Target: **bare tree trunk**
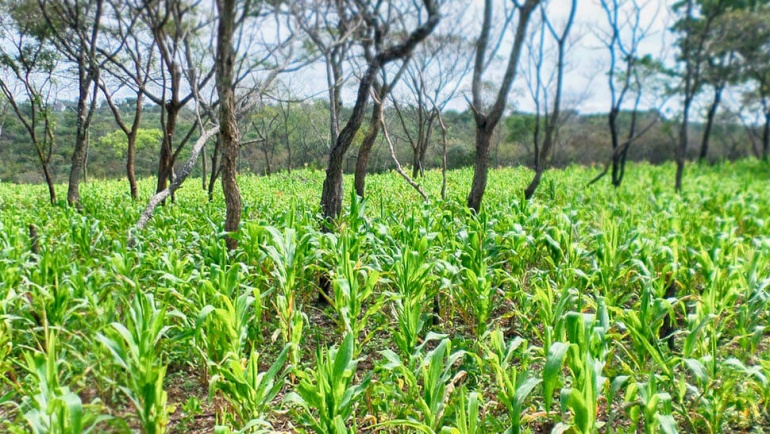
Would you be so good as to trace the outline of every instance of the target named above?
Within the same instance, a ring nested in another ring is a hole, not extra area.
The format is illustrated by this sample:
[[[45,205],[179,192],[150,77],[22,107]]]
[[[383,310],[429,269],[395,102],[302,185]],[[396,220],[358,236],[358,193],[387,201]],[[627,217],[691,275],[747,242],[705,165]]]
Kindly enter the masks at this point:
[[[201,181],[202,183],[202,189],[203,191],[207,191],[207,164],[206,159],[205,144],[201,151],[202,173]]]
[[[337,138],[330,151],[328,165],[322,190],[321,203],[324,219],[328,221],[338,217],[342,209],[343,191],[343,167],[346,154],[363,121],[370,91],[377,75],[382,66],[395,60],[402,59],[409,55],[417,44],[423,41],[433,30],[437,25],[439,21],[438,5],[432,0],[422,0],[429,14],[428,20],[407,36],[402,43],[390,47],[377,55],[368,63],[368,67],[359,84],[356,102],[353,108],[351,116]]]
[[[637,109],[641,94],[640,92],[637,98],[637,104],[632,113],[631,122],[627,139],[620,153],[620,168],[617,179],[613,181],[613,186],[618,187],[620,186],[624,178],[628,152],[630,145],[633,141],[636,133],[636,128],[638,111]]]
[[[440,111],[436,107],[438,121],[441,128],[442,134],[442,182],[441,195],[442,201],[446,199],[447,170],[447,129],[445,125]],[[436,312],[436,316],[439,316],[437,310]]]
[[[86,154],[86,139],[87,129],[90,122],[90,114],[88,110],[89,104],[90,87],[91,83],[89,76],[85,69],[85,65],[79,67],[80,71],[79,85],[80,87],[77,110],[77,123],[74,149],[71,161],[71,167],[68,186],[67,200],[70,205],[75,205],[80,201],[79,190],[79,185],[83,176]]]
[[[611,142],[613,154],[612,161],[612,169],[611,173],[613,184],[618,179],[620,168],[620,155],[616,151],[619,144],[619,135],[617,123],[618,111],[617,107],[613,107],[609,113],[608,120],[611,136]]]
[[[266,167],[265,171],[265,175],[269,177],[272,173],[270,154],[266,144],[266,146],[262,148],[263,154],[265,159]]]
[[[213,201],[213,194],[215,186],[216,181],[219,175],[221,169],[221,165],[219,163],[220,143],[220,139],[218,135],[215,142],[214,148],[211,155],[211,171],[210,178],[208,184],[208,201],[211,202]]]
[[[53,177],[50,171],[48,164],[43,164],[43,170],[46,183],[48,188],[50,201],[51,204],[54,205],[56,204],[56,194],[55,190]]]
[[[222,161],[222,186],[226,204],[225,231],[230,234],[237,232],[241,217],[242,207],[240,193],[237,182],[237,165],[239,150],[239,133],[235,114],[233,84],[233,72],[235,56],[232,40],[235,21],[235,8],[236,0],[217,0],[216,4],[219,12],[217,46],[216,84],[220,100],[219,114]],[[238,246],[237,239],[228,234],[226,241],[228,249],[233,250]]]
[[[194,145],[191,151],[191,155],[189,159],[182,167],[177,178],[165,189],[159,193],[156,193],[149,201],[136,224],[134,230],[139,231],[144,229],[153,215],[155,208],[178,189],[190,174],[194,167],[203,144],[213,136],[219,133],[219,127],[215,127],[210,130],[203,132]],[[132,234],[129,232],[129,244],[133,242]]]
[[[171,178],[173,167],[173,163],[172,158],[174,153],[173,144],[173,140],[177,124],[179,109],[173,101],[169,101],[166,108],[167,116],[164,132],[164,137],[161,146],[158,168],[156,194],[166,189]]]
[[[489,151],[493,129],[488,128],[486,123],[477,124],[475,135],[475,148],[476,152],[474,164],[474,174],[469,195],[467,201],[468,207],[478,213],[480,210],[481,203],[487,183],[489,164]]]
[[[762,132],[762,160],[767,161],[768,159],[768,153],[770,150],[770,113],[765,113],[765,126]]]
[[[136,131],[132,131],[127,137],[128,144],[126,168],[127,176],[129,182],[130,194],[132,200],[137,200],[138,196],[138,189],[135,174],[135,158],[136,136]]]
[[[85,152],[83,168],[83,182],[87,184],[88,182],[88,164],[89,160],[90,142],[90,135],[88,130],[86,130],[85,135]]]
[[[714,98],[709,108],[707,115],[707,121],[704,130],[700,152],[699,158],[699,162],[702,163],[706,160],[708,152],[709,142],[710,137],[716,113],[719,105],[721,101],[721,97],[724,85],[720,84],[715,89]]]
[[[525,191],[525,199],[531,199],[539,185],[542,175],[547,165],[547,160],[550,152],[556,140],[556,135],[560,120],[560,108],[564,77],[565,51],[568,36],[570,32],[575,15],[577,6],[577,0],[573,0],[572,3],[570,16],[561,35],[558,35],[548,22],[548,28],[557,42],[558,50],[558,56],[556,68],[556,81],[557,79],[553,108],[550,116],[546,115],[547,121],[543,145],[540,151],[541,153],[536,159],[535,176]],[[547,20],[544,14],[543,19]]]
[[[691,98],[686,96],[683,108],[683,119],[680,127],[679,142],[676,154],[675,192],[681,192],[682,186],[682,180],[685,166],[685,162],[688,140],[689,111],[691,104]]]
[[[373,110],[368,132],[364,138],[360,148],[356,162],[354,181],[355,191],[358,196],[363,198],[365,194],[365,181],[368,164],[371,151],[380,131],[380,119],[383,113],[383,99],[381,96],[380,99],[374,101]]]
[[[479,212],[487,182],[489,166],[489,151],[492,135],[502,116],[512,84],[515,78],[519,60],[525,38],[527,25],[534,9],[539,4],[539,0],[527,0],[522,6],[516,6],[519,12],[519,18],[514,40],[505,73],[495,101],[487,114],[481,112],[483,107],[482,94],[482,86],[483,76],[487,63],[486,54],[488,49],[492,24],[492,0],[485,0],[484,15],[481,33],[476,44],[476,52],[472,85],[474,118],[476,123],[475,142],[476,155],[474,165],[474,174],[469,194],[467,200],[467,206],[475,212]]]
[[[284,137],[287,153],[287,174],[291,176],[292,166],[292,150],[290,142],[289,124],[288,115],[284,120]],[[288,105],[287,110],[291,109]]]

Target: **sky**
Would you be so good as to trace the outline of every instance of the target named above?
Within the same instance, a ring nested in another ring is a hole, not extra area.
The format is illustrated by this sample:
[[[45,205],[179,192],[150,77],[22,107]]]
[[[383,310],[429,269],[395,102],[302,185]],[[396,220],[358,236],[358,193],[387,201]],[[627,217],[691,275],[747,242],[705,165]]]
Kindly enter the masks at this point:
[[[567,70],[565,74],[563,99],[565,108],[576,109],[583,113],[608,112],[611,100],[607,80],[607,69],[609,65],[609,54],[600,37],[600,32],[607,28],[607,18],[599,0],[577,0],[577,10],[571,38],[571,45],[567,55]],[[649,27],[648,35],[640,47],[641,54],[650,54],[656,58],[664,58],[669,62],[673,55],[670,45],[674,36],[667,30],[672,20],[667,0],[637,0],[643,5],[640,19],[641,25]],[[319,66],[305,71],[301,77],[291,79],[293,86],[300,88],[305,95],[325,96],[325,81],[324,68]],[[523,54],[518,76],[509,98],[509,108],[524,111],[533,111],[535,106],[527,90],[524,74],[526,54]],[[563,26],[570,14],[571,0],[549,0],[547,9],[549,18],[557,29]],[[472,22],[480,22],[484,1],[480,0],[471,0],[470,5],[463,13],[466,28],[473,27]],[[470,100],[470,73],[460,88],[462,92],[448,105],[449,109],[462,110],[467,108],[466,96]],[[490,68],[487,78],[493,83],[501,75],[505,65],[502,59]],[[350,80],[345,91],[344,100],[351,104],[355,94],[356,80]],[[509,52],[513,32],[509,30],[506,40],[500,50],[501,58]],[[643,105],[647,108],[661,104],[656,101],[643,100]],[[497,9],[494,16],[499,22],[502,18],[501,9]],[[533,15],[530,30],[538,26]],[[624,1],[630,5],[630,0],[619,0],[622,5]],[[474,38],[477,32],[468,30]]]

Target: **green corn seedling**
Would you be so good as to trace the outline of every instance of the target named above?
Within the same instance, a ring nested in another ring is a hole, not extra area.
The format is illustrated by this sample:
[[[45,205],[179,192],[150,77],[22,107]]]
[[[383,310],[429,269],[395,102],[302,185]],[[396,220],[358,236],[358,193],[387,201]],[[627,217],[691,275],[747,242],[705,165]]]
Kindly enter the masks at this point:
[[[129,304],[127,325],[115,322],[111,324],[112,329],[103,334],[97,334],[97,338],[110,352],[115,363],[125,370],[128,378],[128,384],[120,387],[134,408],[143,431],[148,434],[161,434],[165,432],[168,423],[167,402],[167,394],[164,389],[164,381],[167,367],[162,363],[160,352],[160,342],[166,335],[171,327],[165,324],[166,310],[164,306],[157,306],[153,295],[137,293]]]
[[[264,428],[270,426],[264,419],[270,405],[282,388],[284,379],[288,371],[285,366],[291,345],[287,345],[266,373],[259,371],[259,353],[253,352],[245,363],[234,354],[224,361],[210,381],[210,392],[212,396],[217,392],[221,392],[230,405],[234,413],[234,417],[225,416],[225,421],[242,429],[248,426]]]
[[[354,350],[354,336],[348,332],[339,348],[333,347],[327,351],[318,350],[315,370],[299,373],[300,382],[295,391],[286,396],[286,401],[299,407],[299,419],[318,434],[334,433],[339,434],[356,432],[356,425],[354,413],[358,398],[363,394],[370,380],[368,376],[360,384],[353,384],[357,363],[353,358]]]
[[[485,353],[484,361],[491,368],[494,373],[497,389],[497,399],[506,406],[511,422],[511,427],[505,432],[511,434],[519,434],[521,430],[521,418],[525,400],[542,380],[531,376],[527,369],[526,354],[521,354],[520,347],[527,348],[527,342],[523,339],[518,337],[506,344],[503,334],[500,330],[493,330],[485,336],[487,343],[484,347]],[[513,360],[517,353],[522,357],[517,361]]]

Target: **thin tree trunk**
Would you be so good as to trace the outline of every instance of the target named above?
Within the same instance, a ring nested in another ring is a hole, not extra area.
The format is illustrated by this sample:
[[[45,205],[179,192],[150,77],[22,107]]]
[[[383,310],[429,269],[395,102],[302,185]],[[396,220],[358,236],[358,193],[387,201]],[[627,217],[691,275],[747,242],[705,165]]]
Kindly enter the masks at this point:
[[[613,152],[611,177],[613,185],[617,181],[620,170],[620,155],[616,153],[619,143],[619,135],[617,123],[618,111],[617,107],[613,107],[609,113],[608,120],[610,130],[612,150]]]
[[[56,204],[56,194],[55,190],[53,177],[50,171],[48,164],[43,164],[43,170],[46,183],[48,188],[50,201],[51,204],[54,205]]]
[[[704,130],[700,152],[699,161],[701,163],[705,162],[708,153],[709,141],[715,117],[719,105],[721,101],[721,97],[724,86],[720,85],[715,88],[714,98],[709,108],[707,115],[707,121]]]
[[[679,142],[676,154],[675,192],[681,192],[683,175],[685,166],[685,162],[688,140],[689,111],[691,103],[691,99],[688,95],[685,99],[683,110],[683,117],[682,124],[680,128]]]
[[[270,156],[267,148],[267,144],[262,149],[266,164],[265,175],[269,177],[272,173]]]
[[[211,171],[210,178],[208,184],[208,201],[211,202],[213,201],[213,195],[216,181],[218,177],[221,167],[219,164],[220,140],[219,136],[217,136],[214,147],[211,157]]]
[[[205,146],[204,146],[201,151],[202,171],[202,176],[201,180],[202,184],[202,189],[203,191],[207,191],[207,164],[206,157]]]
[[[488,129],[486,122],[476,126],[475,137],[475,147],[476,153],[474,165],[474,174],[467,202],[467,206],[474,211],[478,213],[480,210],[481,202],[483,197],[487,182],[489,166],[489,151],[493,129]]]
[[[440,110],[436,109],[437,112],[437,116],[442,133],[442,182],[441,195],[442,201],[446,199],[447,170],[447,129],[444,123]],[[438,312],[434,312],[438,317]]]
[[[173,102],[169,102],[166,107],[167,115],[163,141],[162,141],[159,160],[156,194],[166,189],[171,178],[173,165],[172,157],[174,152],[173,147],[173,140],[177,124],[179,109]]]
[[[475,135],[475,145],[476,153],[474,165],[474,174],[467,202],[469,208],[478,213],[480,208],[487,182],[489,166],[489,149],[493,132],[502,117],[510,90],[515,79],[520,56],[525,38],[527,25],[533,11],[540,0],[527,0],[521,7],[517,6],[519,13],[519,20],[505,73],[495,101],[487,114],[481,113],[483,105],[481,88],[487,61],[485,57],[488,48],[492,22],[492,0],[485,0],[484,15],[481,34],[477,40],[472,89],[476,128]]]
[[[85,151],[83,169],[83,182],[87,184],[88,182],[88,166],[90,146],[89,132],[90,131],[86,130],[85,135]]]
[[[77,109],[77,121],[76,134],[74,148],[71,160],[71,168],[69,178],[67,198],[69,205],[75,205],[80,201],[79,190],[79,186],[80,182],[83,177],[83,170],[85,162],[86,149],[87,114],[90,83],[88,76],[85,70],[85,65],[81,65],[79,75],[79,84],[80,88]]]
[[[188,161],[182,166],[178,177],[165,189],[159,193],[156,193],[149,201],[136,224],[134,230],[139,231],[144,229],[153,215],[155,208],[178,189],[190,174],[194,167],[203,144],[213,136],[219,133],[219,127],[215,127],[210,130],[204,131],[195,143],[191,151],[191,155]],[[129,233],[129,244],[133,243],[133,234]]]
[[[557,42],[558,48],[558,55],[556,69],[556,81],[557,79],[553,108],[551,114],[546,116],[546,125],[544,142],[540,152],[541,153],[536,160],[536,173],[533,179],[529,185],[525,190],[525,199],[528,200],[532,198],[540,182],[543,173],[546,167],[549,154],[556,140],[557,129],[560,121],[560,108],[564,77],[564,69],[565,47],[569,33],[573,23],[577,5],[575,0],[573,0],[571,8],[571,14],[562,34],[558,37],[549,23],[549,28]]]
[[[127,138],[128,144],[127,157],[126,170],[129,183],[130,193],[132,200],[138,200],[138,189],[135,174],[135,158],[136,136],[137,132],[135,130],[130,132]]]
[[[226,206],[225,230],[228,234],[226,242],[228,249],[233,250],[238,246],[237,238],[228,235],[237,232],[241,217],[242,206],[240,193],[237,182],[237,166],[239,150],[239,133],[236,119],[233,88],[233,72],[235,57],[232,41],[235,19],[235,8],[236,0],[217,0],[216,4],[219,11],[217,47],[217,60],[216,75],[217,89],[220,99],[219,116],[222,159],[222,185]]]
[[[374,101],[373,110],[368,132],[364,138],[357,157],[354,178],[354,185],[356,193],[359,197],[365,197],[365,181],[368,164],[371,151],[380,131],[380,119],[383,113],[383,99],[381,96],[380,99]]]
[[[762,133],[762,160],[767,161],[768,159],[768,152],[770,152],[770,113],[765,113],[765,127]]]
[[[292,166],[292,150],[290,142],[290,136],[288,124],[289,123],[288,116],[284,121],[284,131],[285,139],[284,137],[287,153],[287,174],[291,176]],[[289,103],[287,103],[287,110],[291,109]]]

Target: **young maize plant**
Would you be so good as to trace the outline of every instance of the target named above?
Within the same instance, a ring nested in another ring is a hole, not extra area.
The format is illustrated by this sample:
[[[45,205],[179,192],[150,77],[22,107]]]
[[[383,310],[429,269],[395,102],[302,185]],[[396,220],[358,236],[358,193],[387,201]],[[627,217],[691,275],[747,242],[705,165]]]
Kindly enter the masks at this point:
[[[166,322],[166,306],[157,306],[153,294],[144,294],[137,292],[128,304],[127,319],[126,325],[117,322],[111,323],[111,329],[105,330],[105,334],[97,333],[96,338],[110,351],[114,362],[127,372],[128,385],[119,387],[136,411],[142,430],[147,434],[161,434],[165,432],[168,423],[167,394],[163,387],[167,366],[163,363],[160,351],[160,344],[171,328]]]
[[[363,345],[370,339],[371,334],[365,336],[360,343],[357,338],[368,325],[368,319],[380,311],[384,302],[384,297],[378,297],[364,308],[364,304],[374,295],[374,289],[380,279],[380,273],[374,269],[361,265],[354,253],[358,248],[351,245],[352,241],[349,235],[343,233],[339,238],[337,243],[338,247],[336,261],[337,265],[333,282],[334,299],[332,304],[337,314],[337,321],[341,333],[351,334],[356,338],[354,342],[355,355],[359,354]]]
[[[494,305],[496,290],[493,280],[493,269],[492,258],[486,244],[488,235],[487,230],[489,222],[482,216],[478,219],[471,219],[468,229],[458,233],[456,242],[460,250],[459,265],[462,278],[454,294],[457,301],[457,307],[476,336],[481,336],[485,333]]]
[[[606,333],[609,328],[609,320],[604,302],[600,299],[597,315],[572,312],[567,314],[566,322],[569,345],[566,354],[566,363],[571,375],[571,385],[562,389],[560,393],[563,419],[566,419],[567,410],[573,414],[569,425],[564,422],[560,422],[559,429],[564,430],[566,425],[571,427],[574,432],[582,434],[593,434],[598,432],[597,418],[599,397],[606,379],[602,375],[606,361]]]
[[[24,395],[18,409],[27,427],[7,426],[10,432],[31,432],[35,434],[74,434],[96,432],[100,423],[108,420],[109,416],[95,413],[95,405],[83,405],[80,397],[68,387],[61,385],[60,375],[66,362],[59,353],[57,333],[50,329],[46,333],[45,352],[31,350],[23,351],[24,361],[23,369],[28,372],[27,384],[24,388]]]
[[[391,380],[395,383],[404,383],[404,391],[397,388],[388,388],[387,392],[393,395],[389,398],[401,403],[409,402],[414,404],[401,418],[380,423],[381,427],[402,427],[426,433],[439,433],[444,426],[445,414],[455,387],[455,381],[465,375],[462,371],[452,374],[455,370],[454,365],[467,354],[463,350],[452,352],[451,340],[429,333],[424,342],[408,360],[406,364],[397,354],[390,350],[381,351],[386,362],[380,367],[392,376]],[[426,353],[424,352],[426,345],[438,339],[441,339],[434,349]]]
[[[519,336],[506,344],[503,333],[499,330],[494,330],[487,333],[485,339],[488,343],[482,344],[484,349],[484,360],[494,373],[497,389],[497,399],[504,404],[510,418],[510,428],[506,429],[506,434],[521,434],[521,419],[525,401],[535,388],[541,383],[542,379],[531,376],[527,370],[528,366],[527,342]],[[518,360],[513,360],[518,355]]]
[[[528,433],[760,433],[770,428],[770,295],[770,200],[765,183],[770,165],[745,161],[691,167],[693,181],[678,195],[669,187],[671,166],[636,165],[622,187],[583,185],[595,176],[589,168],[571,167],[551,172],[535,200],[521,200],[519,187],[530,179],[525,169],[492,169],[482,212],[470,213],[461,194],[474,175],[468,168],[448,173],[448,199],[424,204],[393,174],[374,174],[368,186],[369,207],[354,195],[345,198],[345,213],[320,227],[316,208],[324,172],[307,169],[261,177],[238,175],[245,204],[238,248],[229,252],[224,242],[222,197],[193,189],[178,190],[176,201],[156,210],[153,222],[142,232],[130,231],[142,211],[118,181],[96,181],[82,185],[82,208],[52,205],[39,197],[47,192],[38,186],[0,183],[0,433],[187,432],[195,428],[221,433],[304,432],[333,433]],[[442,173],[428,170],[420,181],[426,191],[440,191]],[[316,282],[323,284],[330,306],[319,308],[306,301],[317,296]],[[154,179],[139,181],[143,198],[154,190]]]
[[[396,248],[393,253],[392,278],[392,284],[395,290],[392,296],[393,300],[393,307],[398,326],[393,336],[396,345],[400,351],[402,356],[408,356],[413,354],[421,338],[422,331],[426,321],[426,316],[423,310],[424,306],[429,305],[431,300],[436,294],[438,288],[435,284],[439,278],[432,273],[436,265],[428,256],[428,238],[423,236],[418,238],[408,247],[403,250]]]
[[[359,384],[353,384],[358,361],[354,359],[354,335],[347,333],[339,347],[333,347],[327,350],[318,349],[315,369],[295,373],[301,379],[295,391],[288,394],[285,399],[287,403],[297,405],[295,413],[301,422],[319,434],[331,433],[336,434],[357,433],[355,411],[356,401],[365,391],[371,379],[367,375]]]
[[[205,305],[198,314],[195,327],[196,335],[196,342],[200,353],[209,368],[216,371],[216,367],[229,357],[235,356],[240,359],[248,345],[257,339],[250,336],[249,329],[255,324],[260,325],[261,308],[260,295],[254,288],[246,287],[240,283],[240,267],[234,265],[225,273],[220,272],[218,282],[203,281],[202,285],[206,293],[212,294],[211,304]]]
[[[222,418],[228,427],[238,427],[243,432],[248,432],[271,429],[271,425],[265,418],[271,404],[284,385],[284,379],[289,370],[285,367],[291,344],[284,348],[267,372],[259,372],[259,356],[258,352],[252,352],[248,360],[242,360],[234,353],[218,367],[217,374],[212,377],[210,383],[210,395],[212,396],[217,392],[221,392],[230,405],[231,413],[224,414]]]
[[[312,242],[312,235],[307,233],[299,237],[296,230],[290,227],[286,228],[283,233],[273,227],[260,227],[267,236],[267,242],[261,247],[273,266],[271,273],[276,289],[274,296],[274,303],[279,319],[279,330],[284,343],[292,343],[290,357],[291,364],[298,367],[300,360],[300,342],[302,337],[303,325],[306,319],[306,315],[297,309],[296,302],[299,282],[303,277],[304,270],[309,266],[313,256],[311,252]]]
[[[455,413],[455,426],[451,427],[442,427],[440,434],[481,434],[487,432],[481,419],[480,408],[483,407],[483,397],[477,392],[469,392],[465,386],[462,386],[459,392],[457,401],[453,409]]]

